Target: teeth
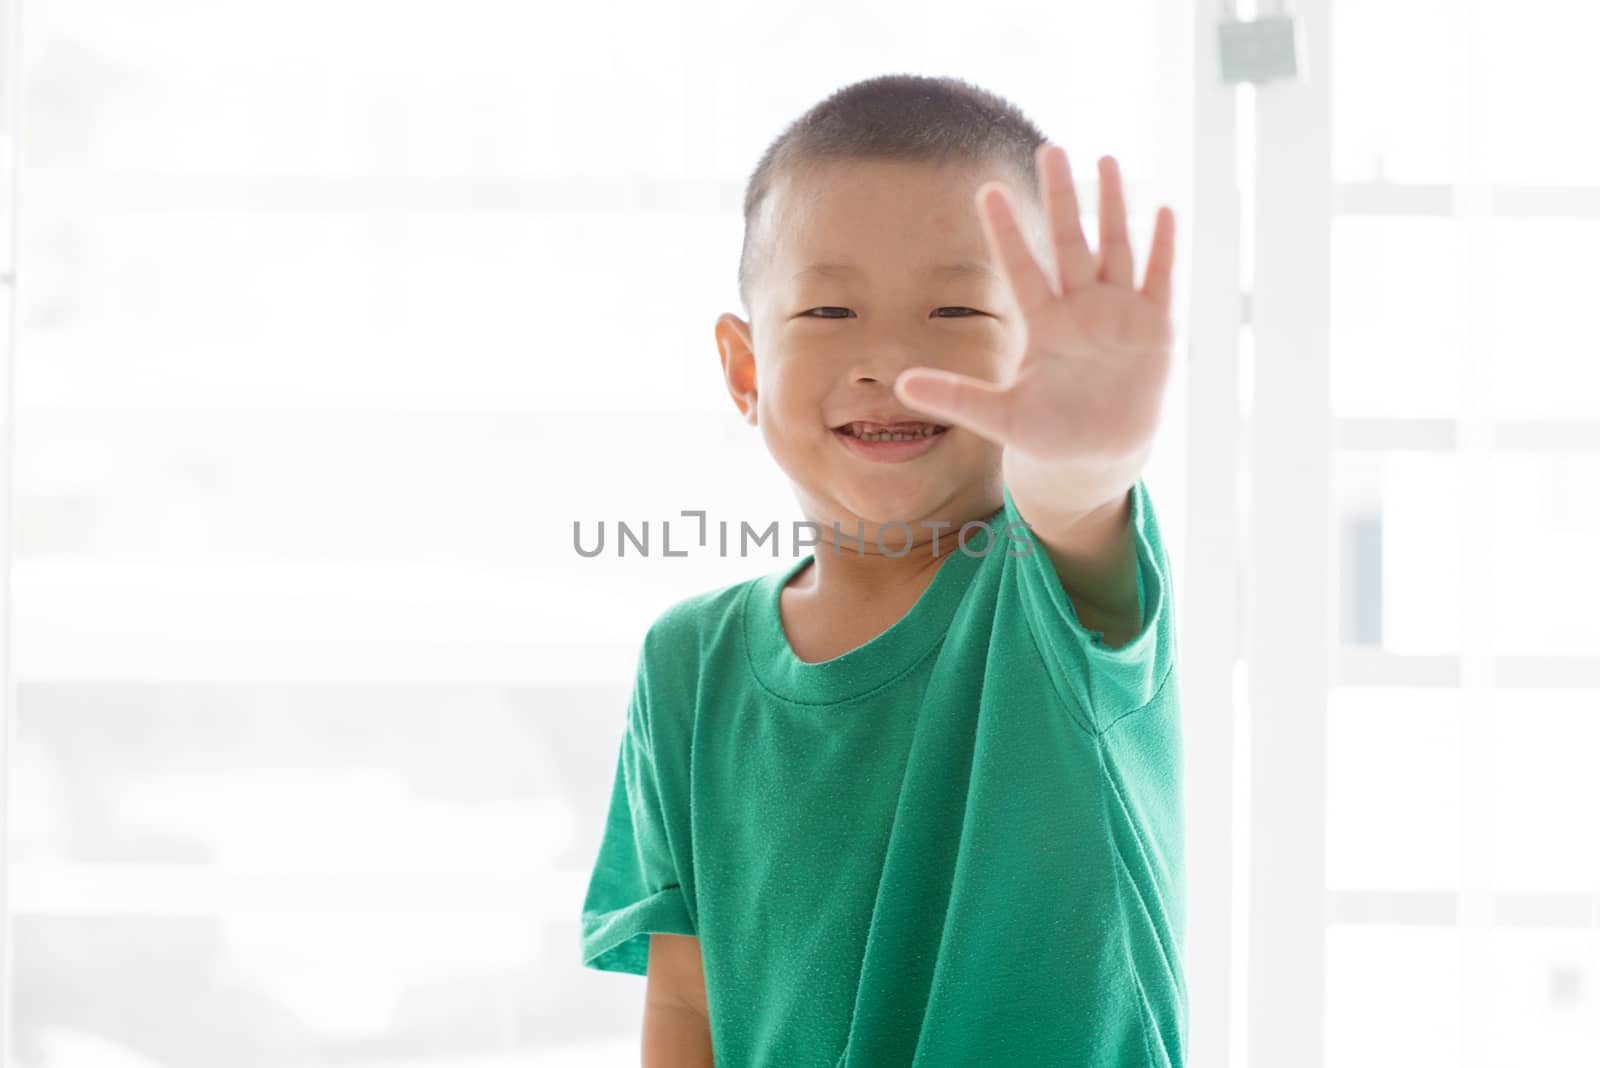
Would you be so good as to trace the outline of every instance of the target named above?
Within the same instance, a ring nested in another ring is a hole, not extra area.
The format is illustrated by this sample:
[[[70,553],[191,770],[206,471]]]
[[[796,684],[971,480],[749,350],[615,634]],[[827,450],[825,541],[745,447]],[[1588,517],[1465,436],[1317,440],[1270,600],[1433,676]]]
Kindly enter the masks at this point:
[[[905,430],[864,431],[859,424],[849,424],[846,428],[847,432],[861,440],[871,442],[916,440],[936,434],[940,432],[935,426],[926,424],[916,428]]]

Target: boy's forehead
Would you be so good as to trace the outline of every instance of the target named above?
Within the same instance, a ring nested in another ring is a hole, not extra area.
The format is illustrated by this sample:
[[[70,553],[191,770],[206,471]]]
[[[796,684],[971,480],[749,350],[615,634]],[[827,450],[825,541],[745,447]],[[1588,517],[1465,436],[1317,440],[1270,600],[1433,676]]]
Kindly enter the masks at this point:
[[[833,222],[851,226],[886,216],[915,216],[932,214],[944,221],[969,221],[975,228],[978,223],[974,198],[979,185],[988,177],[971,165],[868,160],[816,163],[797,173],[786,174],[774,182],[768,197],[775,216],[790,221],[824,225]]]
[[[986,262],[967,259],[948,262],[931,262],[923,265],[922,274],[935,279],[970,279],[998,281],[1002,278],[997,271]],[[847,279],[864,273],[863,267],[856,262],[845,260],[808,260],[791,275],[791,281],[811,277],[826,277]]]
[[[974,197],[985,176],[972,167],[871,161],[826,164],[776,182],[770,192],[769,215],[777,253],[789,273],[841,277],[863,268],[862,259],[884,254],[907,254],[926,261],[930,272],[952,277],[993,276]]]

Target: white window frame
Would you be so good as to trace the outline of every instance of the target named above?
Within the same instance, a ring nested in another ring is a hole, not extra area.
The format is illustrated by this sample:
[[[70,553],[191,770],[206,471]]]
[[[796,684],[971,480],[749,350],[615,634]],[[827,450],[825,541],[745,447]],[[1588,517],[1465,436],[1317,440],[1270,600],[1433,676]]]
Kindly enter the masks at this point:
[[[4,214],[4,240],[0,247],[0,299],[5,328],[0,340],[0,1067],[9,1064],[12,1045],[13,963],[9,861],[10,787],[13,780],[11,756],[15,748],[15,704],[11,662],[11,586],[13,471],[13,360],[17,331],[15,271],[17,238],[17,161],[19,137],[21,66],[20,0],[0,0],[0,93],[4,103],[0,129],[0,213]]]
[[[1454,928],[1462,937],[1460,1044],[1463,1068],[1487,1064],[1487,937],[1493,924],[1585,929],[1600,917],[1600,894],[1495,894],[1488,879],[1485,718],[1494,687],[1600,692],[1600,656],[1494,656],[1480,577],[1493,562],[1486,540],[1491,462],[1500,453],[1600,453],[1600,420],[1496,418],[1485,404],[1493,338],[1488,330],[1466,328],[1461,358],[1466,387],[1459,419],[1342,419],[1334,416],[1331,382],[1331,235],[1334,216],[1402,214],[1454,218],[1466,232],[1460,308],[1488,308],[1493,283],[1482,231],[1490,219],[1600,216],[1600,188],[1494,186],[1487,177],[1482,79],[1484,41],[1477,1],[1463,5],[1460,22],[1439,29],[1460,34],[1458,143],[1467,146],[1459,175],[1446,185],[1334,181],[1332,151],[1332,0],[1303,0],[1292,7],[1303,34],[1305,78],[1236,90],[1222,86],[1217,69],[1215,25],[1232,7],[1226,0],[1206,0],[1195,9],[1195,243],[1188,388],[1188,573],[1180,605],[1189,788],[1191,1057],[1195,1065],[1323,1065],[1325,1058],[1325,941],[1330,923],[1433,924]],[[1462,703],[1462,855],[1459,893],[1329,892],[1326,865],[1327,699],[1332,686],[1430,687],[1456,690]],[[1459,456],[1464,470],[1462,639],[1458,656],[1398,655],[1340,645],[1334,501],[1336,461],[1351,453],[1404,450]],[[1253,254],[1253,283],[1240,286],[1241,253]]]

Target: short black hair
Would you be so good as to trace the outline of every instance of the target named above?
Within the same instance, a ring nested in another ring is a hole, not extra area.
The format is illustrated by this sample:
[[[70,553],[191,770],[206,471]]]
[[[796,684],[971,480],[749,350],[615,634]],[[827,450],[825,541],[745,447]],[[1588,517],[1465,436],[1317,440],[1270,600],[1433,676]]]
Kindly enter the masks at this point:
[[[1017,106],[992,92],[955,77],[889,74],[858,81],[837,90],[790,123],[765,151],[747,183],[743,202],[744,232],[738,267],[738,295],[748,315],[751,283],[768,251],[765,238],[754,234],[765,201],[778,177],[802,172],[811,164],[850,159],[928,162],[998,163],[1015,171],[1022,192],[1041,203],[1034,154],[1047,137]]]

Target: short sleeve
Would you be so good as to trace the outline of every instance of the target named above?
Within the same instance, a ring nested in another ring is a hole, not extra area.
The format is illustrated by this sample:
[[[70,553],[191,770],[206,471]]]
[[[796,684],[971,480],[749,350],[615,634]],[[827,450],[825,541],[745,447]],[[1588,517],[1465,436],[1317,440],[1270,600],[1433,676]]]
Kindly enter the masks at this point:
[[[582,964],[600,970],[646,975],[650,932],[691,935],[696,933],[677,867],[652,746],[647,693],[642,677],[630,701],[620,746],[607,818],[582,909]]]
[[[1115,648],[1105,643],[1104,632],[1087,627],[1080,619],[1043,544],[1025,524],[1006,486],[1003,517],[1013,538],[1025,540],[1029,551],[1011,559],[1020,585],[1027,623],[1060,689],[1083,711],[1094,731],[1101,731],[1122,716],[1151,705],[1165,688],[1174,660],[1172,586],[1170,565],[1149,490],[1141,478],[1130,488],[1139,598],[1142,615],[1140,629],[1124,644]],[[1021,553],[1021,545],[1009,551]]]

